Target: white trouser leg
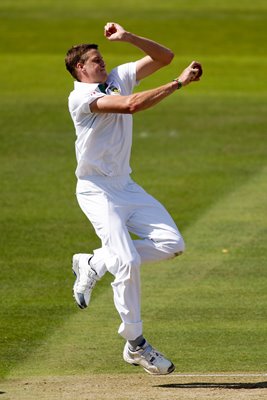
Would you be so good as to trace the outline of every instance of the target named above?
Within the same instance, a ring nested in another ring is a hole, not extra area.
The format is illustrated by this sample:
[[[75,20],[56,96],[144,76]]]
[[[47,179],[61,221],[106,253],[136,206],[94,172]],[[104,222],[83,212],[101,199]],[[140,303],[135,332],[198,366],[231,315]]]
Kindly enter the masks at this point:
[[[125,205],[123,201],[120,201],[119,195],[120,185],[111,185],[112,187],[107,186],[104,193],[93,185],[88,185],[88,192],[77,193],[77,198],[80,206],[93,225],[102,242],[102,248],[95,251],[98,267],[103,270],[103,264],[101,267],[101,253],[103,258],[103,263],[108,271],[113,274],[115,278],[112,285],[114,296],[114,303],[122,321],[119,330],[120,335],[127,340],[133,340],[142,334],[142,324],[140,312],[140,257],[134,245],[127,228],[126,223],[129,214],[129,210]]]
[[[106,249],[107,251],[106,263],[107,269],[116,277],[112,284],[115,305],[120,315],[122,322],[119,328],[119,334],[127,340],[133,340],[137,337],[142,334],[142,327],[140,305],[140,266],[141,262],[140,257],[134,245],[127,229],[121,218],[117,214],[117,210],[110,211],[110,222],[112,228]]]
[[[110,272],[116,277],[112,284],[114,295],[114,302],[122,320],[119,332],[126,340],[133,340],[142,334],[142,325],[140,313],[140,263],[171,258],[183,252],[184,248],[184,242],[172,218],[161,204],[130,179],[127,183],[108,178],[100,180],[96,183],[88,182],[86,190],[78,190],[77,198],[81,208],[90,220],[102,242],[102,248],[95,250],[92,262],[99,276],[103,276],[106,270]],[[141,240],[132,241],[129,231],[139,236]]]
[[[165,207],[154,198],[145,192],[140,196],[139,205],[127,223],[129,231],[140,237],[142,240],[135,240],[134,243],[135,247],[141,258],[141,263],[150,262],[173,258],[183,253],[185,249],[184,241],[175,223]],[[137,190],[141,190],[137,184]]]

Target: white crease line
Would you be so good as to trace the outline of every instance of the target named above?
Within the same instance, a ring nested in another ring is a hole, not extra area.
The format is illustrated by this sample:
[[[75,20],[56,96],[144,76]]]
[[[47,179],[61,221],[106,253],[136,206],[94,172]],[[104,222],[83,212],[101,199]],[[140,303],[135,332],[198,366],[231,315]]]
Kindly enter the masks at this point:
[[[168,375],[159,375],[158,377],[199,377],[245,377],[243,378],[250,377],[267,377],[267,374],[170,374]]]

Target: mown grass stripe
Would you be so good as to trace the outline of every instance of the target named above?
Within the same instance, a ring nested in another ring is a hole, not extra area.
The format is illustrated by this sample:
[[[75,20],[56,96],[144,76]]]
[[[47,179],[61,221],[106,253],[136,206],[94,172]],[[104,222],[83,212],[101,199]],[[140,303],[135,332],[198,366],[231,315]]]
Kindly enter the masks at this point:
[[[178,275],[172,267],[170,275],[165,273],[167,266],[155,269],[158,275],[148,269],[152,266],[145,266],[142,273],[146,296],[143,300],[145,321],[147,326],[146,317],[154,328],[146,330],[152,335],[157,336],[157,324],[153,323],[154,314],[158,315],[159,331],[162,335],[161,343],[168,353],[177,358],[181,357],[177,351],[177,335],[169,333],[168,322],[173,330],[175,319],[173,312],[175,308],[179,307],[179,296],[174,296],[177,292],[177,279],[181,280],[178,286],[181,290],[186,289],[183,300],[190,305],[191,301],[187,296],[192,296],[192,288],[200,296],[199,305],[205,310],[205,304],[206,300],[203,296],[201,285],[206,285],[203,292],[210,291],[210,321],[214,319],[217,306],[226,307],[227,301],[220,305],[220,298],[215,298],[211,295],[218,290],[223,295],[229,295],[233,306],[237,306],[232,295],[228,291],[236,274],[242,274],[242,262],[239,258],[234,265],[238,270],[232,272],[226,280],[219,279],[212,290],[213,283],[210,275],[228,270],[224,263],[229,263],[231,269],[233,265],[225,259],[231,257],[235,260],[235,253],[249,245],[252,237],[257,237],[266,231],[266,217],[264,213],[266,205],[267,175],[267,167],[252,177],[248,182],[221,200],[185,232],[189,239],[188,256],[172,262],[174,267],[177,262],[177,268],[186,271]],[[111,372],[133,372],[133,370],[124,365],[121,359],[122,342],[117,338],[116,331],[119,322],[112,304],[111,289],[103,292],[98,296],[88,310],[76,313],[48,337],[41,347],[31,354],[28,360],[17,367],[11,372],[10,377],[30,375],[72,374],[84,372],[92,373]],[[216,327],[227,337],[230,326],[221,321],[208,322],[205,318],[203,326],[197,321],[185,321],[185,325],[191,330],[198,329],[198,337],[206,329],[205,324]],[[186,351],[195,355],[195,370],[202,370],[206,362],[203,358],[203,351],[196,351],[193,341],[187,345]],[[257,302],[256,288],[247,296],[247,300]],[[247,310],[248,329],[251,329],[249,320],[253,317],[253,306],[251,312]],[[238,314],[233,316],[235,328],[241,323]],[[227,369],[225,363],[227,359],[223,361],[223,368],[230,372],[234,363]],[[251,362],[249,369],[256,370],[256,365]],[[224,254],[222,248],[227,248],[230,253]],[[250,233],[249,238],[244,227],[244,223]],[[267,277],[263,275],[259,278],[263,282]],[[252,349],[247,348],[247,353],[251,354]],[[221,341],[220,346],[226,346],[225,342]],[[193,307],[197,300],[193,297]],[[209,357],[217,358],[215,353]],[[232,227],[231,231],[224,228]],[[259,290],[260,296],[265,295]],[[246,268],[245,273],[251,273]],[[161,314],[167,314],[164,319]],[[248,340],[245,335],[242,340]],[[218,304],[211,304],[216,300]],[[164,339],[168,335],[168,342]],[[264,241],[262,234],[260,239]],[[259,370],[263,368],[261,363]],[[249,376],[244,372],[243,376]],[[178,360],[184,364],[183,360]],[[183,334],[182,330],[179,335]]]

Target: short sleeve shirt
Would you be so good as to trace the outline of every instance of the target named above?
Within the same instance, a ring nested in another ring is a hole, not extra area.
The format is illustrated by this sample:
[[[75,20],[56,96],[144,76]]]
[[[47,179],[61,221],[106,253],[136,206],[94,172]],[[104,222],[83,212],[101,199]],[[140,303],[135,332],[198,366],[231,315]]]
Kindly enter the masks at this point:
[[[132,141],[132,114],[104,113],[92,113],[90,109],[90,104],[98,98],[104,96],[128,95],[132,93],[133,89],[136,84],[136,62],[121,65],[113,69],[108,76],[106,93],[102,93],[97,83],[93,84],[74,81],[74,90],[70,93],[69,100],[69,109],[75,128],[77,138],[75,144],[76,156],[77,162],[76,175],[78,179],[84,179],[99,175],[104,176],[116,176],[127,175],[131,172],[130,163],[130,156]]]

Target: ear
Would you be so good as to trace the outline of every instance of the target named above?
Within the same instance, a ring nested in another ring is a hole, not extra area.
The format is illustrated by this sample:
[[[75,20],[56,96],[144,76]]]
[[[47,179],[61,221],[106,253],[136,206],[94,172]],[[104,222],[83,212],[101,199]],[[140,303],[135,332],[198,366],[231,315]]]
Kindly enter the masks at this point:
[[[76,65],[76,67],[78,70],[82,70],[84,65],[83,63],[78,62]]]

